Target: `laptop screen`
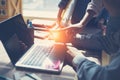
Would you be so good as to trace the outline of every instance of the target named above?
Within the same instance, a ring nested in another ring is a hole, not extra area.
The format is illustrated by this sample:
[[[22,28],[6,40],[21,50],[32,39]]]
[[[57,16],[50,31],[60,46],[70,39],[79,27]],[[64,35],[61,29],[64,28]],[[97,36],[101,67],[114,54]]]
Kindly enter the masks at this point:
[[[30,34],[26,24],[25,23],[23,18],[21,14],[19,14],[17,15],[12,17],[0,23],[0,38],[4,44],[10,37],[11,37],[15,34],[17,34],[18,38],[28,46],[30,47],[34,42]]]
[[[13,64],[17,62],[16,61],[25,53],[25,50],[26,52],[28,48],[29,50],[29,46],[30,48],[33,43],[34,45],[34,42],[32,38],[33,38],[30,33],[27,27],[21,14],[19,14],[17,15],[12,17],[6,20],[1,22],[0,25],[0,39],[3,43],[3,44],[5,47],[7,52],[11,59]],[[21,47],[19,41],[20,41],[26,45],[28,47],[23,51],[19,48]]]
[[[11,38],[10,36],[10,40],[9,38],[5,43],[4,46],[7,52],[12,63],[15,64],[25,52],[26,52],[27,48],[25,48],[22,46],[21,45],[22,42],[19,40],[16,34],[14,34]]]

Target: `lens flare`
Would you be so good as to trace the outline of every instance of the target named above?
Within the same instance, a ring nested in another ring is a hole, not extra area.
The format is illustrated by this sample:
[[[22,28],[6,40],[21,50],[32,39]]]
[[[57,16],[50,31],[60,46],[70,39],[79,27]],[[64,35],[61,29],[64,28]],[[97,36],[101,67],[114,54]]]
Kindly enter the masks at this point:
[[[57,42],[65,42],[66,38],[66,36],[65,32],[59,31],[51,31],[53,32],[49,32],[51,33],[50,38],[56,41]]]

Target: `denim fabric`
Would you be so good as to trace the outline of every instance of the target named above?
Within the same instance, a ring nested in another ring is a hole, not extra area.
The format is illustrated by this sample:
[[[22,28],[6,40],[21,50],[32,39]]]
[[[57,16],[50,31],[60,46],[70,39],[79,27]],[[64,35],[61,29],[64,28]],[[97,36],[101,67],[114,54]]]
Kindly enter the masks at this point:
[[[73,64],[77,65],[76,66],[76,70],[78,78],[78,80],[119,80],[120,78],[120,74],[119,76],[120,72],[120,60],[119,62],[120,58],[120,51],[119,53],[118,51],[119,55],[117,55],[117,57],[112,60],[109,65],[105,66],[101,66],[96,64],[96,63],[90,61],[82,57],[82,58],[80,56],[76,56],[73,61]],[[81,59],[79,59],[80,57]],[[76,61],[77,60],[79,61]]]

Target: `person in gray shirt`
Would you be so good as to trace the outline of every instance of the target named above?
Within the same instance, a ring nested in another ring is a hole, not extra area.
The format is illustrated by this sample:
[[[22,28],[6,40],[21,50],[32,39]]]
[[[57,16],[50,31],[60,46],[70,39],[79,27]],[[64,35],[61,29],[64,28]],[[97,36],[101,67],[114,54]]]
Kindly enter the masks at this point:
[[[108,25],[107,23],[108,28],[106,29],[106,33],[105,35],[101,35],[100,39],[99,37],[98,39],[103,47],[104,47],[103,49],[111,56],[113,57],[108,65],[104,66],[102,66],[96,63],[94,59],[93,61],[91,57],[87,57],[83,55],[84,51],[83,50],[79,51],[76,48],[68,46],[67,48],[68,48],[67,54],[68,52],[69,57],[66,57],[66,60],[70,63],[71,63],[75,70],[78,76],[78,80],[119,80],[120,78],[120,60],[119,62],[120,58],[120,43],[119,45],[120,37],[120,9],[119,11],[120,4],[120,0],[101,0],[103,4],[108,11],[110,15],[110,17],[108,21]],[[101,1],[99,0],[93,0],[96,1]]]

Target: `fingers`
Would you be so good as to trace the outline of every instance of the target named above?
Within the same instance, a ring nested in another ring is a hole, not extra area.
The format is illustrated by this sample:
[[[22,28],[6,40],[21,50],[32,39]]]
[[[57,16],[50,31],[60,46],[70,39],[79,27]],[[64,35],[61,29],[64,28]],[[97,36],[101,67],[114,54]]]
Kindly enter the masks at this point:
[[[73,51],[74,52],[75,51],[80,53],[84,53],[83,54],[87,52],[83,50],[79,50],[76,48],[71,46],[67,46],[67,49]]]
[[[67,47],[68,50],[67,53],[70,54],[73,58],[78,55],[84,56],[83,53],[87,52],[83,50],[78,50],[77,48],[68,46]]]
[[[67,53],[69,54],[74,58],[77,54],[76,50],[77,52],[76,48],[67,46],[68,50]]]
[[[73,40],[73,37],[76,35],[76,31],[75,31],[76,28],[75,27],[65,27],[65,28],[58,28],[58,29],[50,30],[50,35],[52,35],[54,37],[54,35],[56,35],[57,34],[57,37],[61,37],[57,40],[60,41],[62,39],[63,41],[62,42],[64,41],[64,42],[71,42]],[[60,39],[60,40],[59,39]],[[63,39],[64,39],[64,40]]]
[[[72,62],[75,56],[79,56],[78,55],[82,57],[86,57],[82,54],[80,54],[86,52],[82,50],[78,50],[77,48],[69,46],[67,46],[68,51],[66,52],[69,54],[65,54],[68,56],[66,56],[66,60],[68,65],[72,65],[73,66]]]
[[[77,51],[77,48],[71,46],[67,46],[67,49],[73,51]]]

